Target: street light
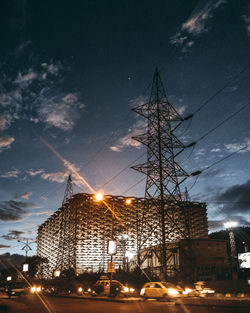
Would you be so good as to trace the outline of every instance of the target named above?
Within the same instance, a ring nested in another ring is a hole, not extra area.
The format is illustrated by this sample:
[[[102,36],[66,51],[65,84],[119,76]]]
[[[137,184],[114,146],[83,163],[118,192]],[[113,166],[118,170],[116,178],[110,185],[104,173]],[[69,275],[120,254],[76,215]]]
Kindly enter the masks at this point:
[[[125,205],[130,205],[132,202],[132,200],[128,198],[129,199],[126,199],[125,203],[127,204]]]
[[[101,193],[97,193],[95,196],[96,201],[102,201],[103,199],[103,194]]]
[[[61,270],[55,270],[54,273],[54,277],[60,277],[61,272],[59,271]]]

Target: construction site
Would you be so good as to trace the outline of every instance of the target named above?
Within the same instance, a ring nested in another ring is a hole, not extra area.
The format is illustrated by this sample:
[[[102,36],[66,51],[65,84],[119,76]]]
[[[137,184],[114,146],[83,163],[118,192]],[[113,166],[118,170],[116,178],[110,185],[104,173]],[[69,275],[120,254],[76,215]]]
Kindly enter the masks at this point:
[[[111,236],[113,226],[113,235],[118,244],[117,253],[113,259],[117,268],[127,268],[132,260],[136,258],[136,262],[143,263],[145,256],[138,253],[143,249],[157,246],[161,243],[160,232],[161,223],[158,212],[158,207],[154,204],[149,204],[150,200],[137,198],[131,198],[131,204],[126,204],[127,197],[105,195],[105,204],[102,202],[96,202],[94,194],[85,194],[83,193],[74,195],[43,224],[39,227],[37,240],[38,246],[37,255],[47,258],[49,262],[43,270],[43,276],[51,276],[56,269],[64,270],[62,269],[74,268],[77,274],[86,271],[106,271],[108,262],[110,257],[107,252],[107,241]],[[205,204],[192,202],[175,203],[171,210],[171,219],[174,218],[176,222],[175,228],[170,229],[171,225],[166,218],[166,231],[169,235],[166,239],[166,243],[176,242],[185,238],[208,238],[208,230]],[[107,205],[113,208],[114,214],[106,207]],[[192,222],[187,225],[187,215]],[[150,212],[147,210],[148,204],[151,208]],[[169,205],[166,200],[166,207]]]
[[[187,189],[182,187],[185,180],[200,173],[188,174],[177,161],[180,154],[192,145],[185,146],[175,134],[176,130],[180,127],[184,120],[168,100],[158,70],[156,69],[148,102],[134,108],[133,111],[145,118],[147,122],[146,132],[132,138],[145,146],[147,150],[147,159],[145,163],[131,167],[146,175],[146,183],[145,194],[144,198],[105,195],[101,201],[97,201],[95,194],[80,193],[73,194],[71,176],[70,174],[62,206],[48,219],[39,227],[37,241],[37,254],[49,261],[41,267],[39,275],[43,277],[51,277],[55,270],[74,269],[77,275],[86,271],[108,271],[108,264],[110,257],[107,251],[107,239],[114,238],[117,242],[117,252],[112,259],[116,269],[131,270],[137,266],[159,277],[172,277],[178,273],[185,275],[192,274],[194,265],[198,268],[212,267],[228,262],[226,243],[208,239],[208,225],[206,204],[201,202],[194,202],[190,201]],[[199,258],[202,253],[203,257]]]

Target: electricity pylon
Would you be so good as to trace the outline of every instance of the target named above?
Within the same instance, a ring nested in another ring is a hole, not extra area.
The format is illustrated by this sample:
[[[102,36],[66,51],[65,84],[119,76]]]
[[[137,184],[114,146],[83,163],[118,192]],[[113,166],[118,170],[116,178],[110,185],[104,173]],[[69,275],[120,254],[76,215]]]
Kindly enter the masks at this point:
[[[150,97],[148,102],[131,109],[147,119],[147,132],[132,138],[147,146],[147,162],[131,167],[147,176],[145,194],[145,198],[150,199],[147,210],[150,210],[152,206],[156,206],[159,217],[159,227],[161,231],[160,241],[162,249],[161,253],[162,271],[165,276],[166,270],[167,255],[166,248],[166,239],[173,228],[178,228],[178,221],[175,217],[175,211],[174,207],[177,201],[182,201],[183,196],[180,189],[180,184],[185,181],[188,175],[175,159],[185,148],[184,144],[175,136],[175,131],[181,124],[183,119],[177,111],[168,100],[165,91],[158,69],[156,69],[154,74]],[[152,232],[155,231],[155,225],[153,222],[150,227]],[[166,223],[168,227],[166,231]]]

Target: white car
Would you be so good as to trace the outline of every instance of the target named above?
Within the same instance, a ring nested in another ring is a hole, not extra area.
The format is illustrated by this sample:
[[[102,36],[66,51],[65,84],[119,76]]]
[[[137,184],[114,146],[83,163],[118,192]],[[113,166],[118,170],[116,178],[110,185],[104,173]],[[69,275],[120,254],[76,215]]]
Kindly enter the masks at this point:
[[[173,285],[174,284],[163,282],[149,282],[145,284],[144,284],[141,290],[140,295],[145,298],[143,299],[152,298],[160,298],[173,299],[180,296],[181,295],[181,291],[178,291],[178,288]]]

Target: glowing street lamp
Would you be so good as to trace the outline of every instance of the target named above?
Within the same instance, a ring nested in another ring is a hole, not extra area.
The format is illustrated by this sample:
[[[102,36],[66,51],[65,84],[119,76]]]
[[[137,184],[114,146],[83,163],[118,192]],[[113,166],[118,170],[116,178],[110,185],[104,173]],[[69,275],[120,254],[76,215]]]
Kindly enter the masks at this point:
[[[101,193],[97,193],[95,196],[96,201],[102,201],[103,199],[103,194]]]
[[[132,200],[128,198],[129,199],[126,199],[125,203],[127,204],[125,205],[130,205],[132,202]]]
[[[125,255],[128,259],[129,262],[133,257],[134,255],[135,254],[129,251],[126,251]]]
[[[55,270],[54,273],[54,277],[60,277],[61,272],[59,271],[61,270]]]

